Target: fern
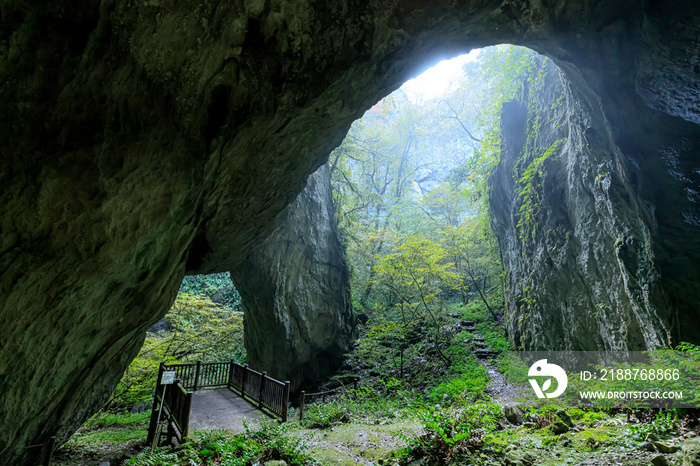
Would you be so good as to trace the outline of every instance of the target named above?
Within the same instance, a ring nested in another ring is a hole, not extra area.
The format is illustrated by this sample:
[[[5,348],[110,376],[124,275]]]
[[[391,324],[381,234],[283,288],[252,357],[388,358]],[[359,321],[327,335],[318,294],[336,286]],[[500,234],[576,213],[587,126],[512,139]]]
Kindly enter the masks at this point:
[[[169,450],[157,451],[153,453],[144,452],[128,460],[125,464],[129,466],[174,466],[178,465],[180,460],[177,454]],[[190,459],[190,464],[197,465],[197,463]]]

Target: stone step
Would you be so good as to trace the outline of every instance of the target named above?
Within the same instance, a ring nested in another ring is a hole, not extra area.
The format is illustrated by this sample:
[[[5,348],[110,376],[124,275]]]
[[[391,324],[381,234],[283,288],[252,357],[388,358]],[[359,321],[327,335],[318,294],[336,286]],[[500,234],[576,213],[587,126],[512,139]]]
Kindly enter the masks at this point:
[[[483,349],[478,349],[474,351],[474,353],[478,359],[486,359],[494,357],[501,353],[500,352],[500,351],[487,350]]]

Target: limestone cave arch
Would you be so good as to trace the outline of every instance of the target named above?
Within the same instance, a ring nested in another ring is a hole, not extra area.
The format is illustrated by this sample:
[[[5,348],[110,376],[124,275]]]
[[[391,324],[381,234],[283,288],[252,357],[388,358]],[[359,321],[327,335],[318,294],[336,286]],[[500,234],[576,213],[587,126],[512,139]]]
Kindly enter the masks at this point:
[[[663,319],[676,337],[700,342],[696,305],[700,300],[700,226],[698,158],[700,113],[700,5],[694,1],[629,0],[416,2],[339,1],[322,3],[251,0],[227,3],[167,0],[141,3],[113,0],[74,3],[41,1],[30,4],[10,3],[0,7],[0,100],[2,240],[0,247],[0,361],[0,410],[5,428],[0,433],[0,464],[33,464],[50,435],[63,440],[102,403],[139,347],[146,329],[166,312],[184,274],[239,270],[249,253],[283,222],[285,211],[357,116],[432,61],[477,47],[501,43],[521,44],[554,58],[588,106],[604,117],[597,132],[603,142],[616,147],[636,169],[628,195],[638,197],[643,224],[651,231],[651,251],[665,307]],[[632,265],[641,248],[622,237],[619,259]]]

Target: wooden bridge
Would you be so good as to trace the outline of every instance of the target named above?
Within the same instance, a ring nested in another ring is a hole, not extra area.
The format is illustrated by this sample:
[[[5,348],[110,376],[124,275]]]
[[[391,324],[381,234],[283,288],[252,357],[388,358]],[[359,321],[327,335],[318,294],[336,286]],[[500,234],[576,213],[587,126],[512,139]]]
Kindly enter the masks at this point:
[[[259,372],[251,369],[246,365],[240,365],[233,361],[204,363],[198,362],[188,364],[167,364],[161,363],[157,381],[151,418],[148,431],[147,444],[154,445],[160,442],[158,431],[164,423],[167,428],[166,441],[171,444],[174,439],[180,444],[188,434],[193,392],[200,389],[223,388],[228,389],[263,412],[283,422],[287,422],[287,410],[289,402],[290,381],[282,382],[267,376],[265,372]],[[162,384],[164,372],[174,372],[174,383],[166,385]]]

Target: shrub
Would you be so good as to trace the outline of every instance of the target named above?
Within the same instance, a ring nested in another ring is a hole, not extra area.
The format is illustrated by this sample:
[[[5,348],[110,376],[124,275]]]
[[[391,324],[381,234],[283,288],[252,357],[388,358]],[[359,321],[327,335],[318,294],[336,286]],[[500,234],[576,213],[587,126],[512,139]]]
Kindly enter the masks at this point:
[[[422,417],[425,434],[412,439],[406,438],[407,446],[397,451],[396,455],[406,460],[423,458],[427,459],[429,463],[444,464],[449,463],[451,456],[482,446],[484,441],[498,428],[497,420],[500,415],[500,406],[491,403],[469,404],[462,408],[436,409],[429,410]]]
[[[230,432],[223,430],[215,430],[197,433],[199,440],[188,443],[176,448],[167,448],[158,450],[152,454],[147,452],[130,459],[125,464],[129,466],[211,465],[232,466],[245,466],[255,463],[262,463],[272,460],[284,460],[287,464],[300,466],[311,464],[311,460],[303,452],[305,446],[300,438],[283,435],[294,426],[289,423],[281,425],[273,423],[266,423],[258,430],[252,430],[246,425],[246,433],[232,436]]]

